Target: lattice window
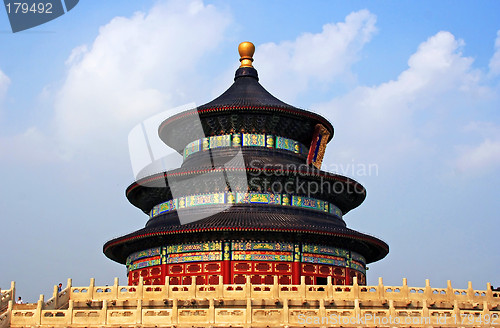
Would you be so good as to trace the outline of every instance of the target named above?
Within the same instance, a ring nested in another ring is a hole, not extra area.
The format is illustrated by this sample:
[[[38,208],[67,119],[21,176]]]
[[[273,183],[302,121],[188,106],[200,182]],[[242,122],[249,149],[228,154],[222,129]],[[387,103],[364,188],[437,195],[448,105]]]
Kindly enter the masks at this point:
[[[181,265],[174,265],[170,266],[170,272],[173,273],[182,273],[183,271],[183,266]]]
[[[201,265],[199,264],[192,264],[187,266],[187,272],[193,273],[194,272],[201,272]]]
[[[303,271],[305,272],[312,273],[316,272],[316,266],[309,264],[304,264],[303,267]]]
[[[319,271],[320,274],[328,275],[330,274],[331,268],[328,266],[320,266]]]
[[[208,280],[208,283],[211,285],[217,285],[219,283],[219,279],[220,277],[216,275],[211,275]]]
[[[268,263],[257,263],[255,266],[255,270],[258,271],[266,271],[266,272],[270,271],[271,267]]]
[[[240,271],[250,271],[251,267],[250,264],[246,263],[245,263],[239,262],[241,263],[236,263],[234,266],[235,270]]]
[[[276,264],[276,271],[282,271],[289,272],[290,268],[290,265],[288,264],[282,263],[278,263],[280,264]]]
[[[291,277],[289,276],[280,276],[279,279],[279,283],[283,285],[291,284]]]
[[[262,284],[262,280],[261,276],[257,275],[252,275],[251,278],[251,284]]]
[[[220,264],[216,263],[205,264],[205,271],[212,272],[216,272],[220,271]]]
[[[235,275],[234,280],[234,284],[245,284],[246,282],[246,276],[242,275]]]

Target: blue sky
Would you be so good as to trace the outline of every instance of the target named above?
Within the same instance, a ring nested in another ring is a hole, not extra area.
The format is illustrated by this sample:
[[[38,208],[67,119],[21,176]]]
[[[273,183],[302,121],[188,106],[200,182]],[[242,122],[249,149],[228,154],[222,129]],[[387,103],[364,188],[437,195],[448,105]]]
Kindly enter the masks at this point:
[[[90,277],[95,277],[98,284],[111,284],[116,275],[125,284],[125,268],[103,257],[103,242],[143,227],[147,217],[127,202],[123,191],[134,180],[127,148],[127,135],[135,125],[157,113],[192,102],[201,104],[209,101],[229,87],[238,64],[237,44],[246,40],[256,43],[255,65],[264,86],[281,100],[325,115],[335,127],[335,136],[329,147],[322,167],[354,177],[367,188],[367,201],[344,217],[349,227],[380,237],[390,245],[390,254],[382,261],[369,265],[368,282],[374,284],[381,275],[387,285],[398,285],[405,276],[411,285],[422,286],[428,278],[433,286],[445,286],[448,279],[459,289],[472,280],[474,288],[483,289],[488,281],[500,286],[500,258],[498,250],[498,202],[500,178],[500,3],[496,1],[467,2],[445,1],[318,1],[314,2],[218,1],[81,1],[72,11],[55,20],[30,30],[12,34],[5,11],[0,10],[0,167],[4,177],[0,197],[1,236],[0,241],[0,287],[7,288],[13,279],[17,282],[19,295],[34,302],[40,293],[50,294],[54,284],[72,277],[75,285],[87,285]],[[370,164],[376,171],[362,172]]]

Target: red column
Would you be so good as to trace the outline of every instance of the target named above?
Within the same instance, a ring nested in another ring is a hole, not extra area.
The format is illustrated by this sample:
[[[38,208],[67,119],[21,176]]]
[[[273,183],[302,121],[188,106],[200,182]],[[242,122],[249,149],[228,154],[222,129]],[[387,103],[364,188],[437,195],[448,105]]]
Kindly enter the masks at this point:
[[[300,283],[300,275],[301,277],[300,270],[300,262],[293,262],[292,267],[292,284],[295,285],[299,285]]]
[[[163,263],[162,262],[161,269],[162,275],[161,273],[162,278],[161,283],[164,284],[165,284],[167,278],[168,280],[169,278],[167,270],[167,264]]]
[[[230,255],[231,251],[230,246],[230,242],[224,242],[223,251],[222,271],[223,279],[223,284],[232,284],[231,265],[231,257]]]
[[[301,271],[300,264],[301,266],[300,257],[300,245],[296,244],[294,246],[294,251],[293,258],[294,262],[292,264],[292,284],[295,285],[299,285],[300,283]]]

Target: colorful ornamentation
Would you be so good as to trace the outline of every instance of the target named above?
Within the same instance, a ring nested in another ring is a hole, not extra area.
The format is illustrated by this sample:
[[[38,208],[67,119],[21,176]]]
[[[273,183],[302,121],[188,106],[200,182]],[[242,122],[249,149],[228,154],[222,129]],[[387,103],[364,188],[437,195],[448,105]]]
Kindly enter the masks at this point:
[[[183,244],[171,245],[166,247],[166,253],[169,254],[184,253],[198,251],[218,251],[222,250],[222,244],[219,240],[215,242],[194,243],[188,244]]]
[[[196,252],[177,254],[169,254],[167,258],[167,264],[180,263],[193,262],[216,261],[220,261],[222,258],[222,251],[214,251],[212,252]]]
[[[208,137],[193,141],[186,146],[183,153],[184,160],[194,153],[211,149],[233,146],[231,147],[249,146],[273,148],[285,150],[306,156],[308,155],[308,148],[294,140],[278,136],[263,134],[249,134],[235,133],[237,134],[214,136]]]
[[[231,145],[231,135],[222,135],[220,136],[211,136],[209,139],[209,145],[210,149],[225,147],[230,147]]]
[[[260,250],[283,251],[289,251],[289,252],[293,251],[293,244],[289,243],[271,242],[232,242],[231,248],[235,251],[255,251]]]
[[[267,204],[299,207],[328,212],[342,219],[342,213],[339,208],[327,202],[317,199],[299,196],[292,196],[290,205],[290,196],[286,194],[262,193],[251,193],[239,192],[235,193],[227,192],[225,193],[219,193],[195,195],[187,196],[174,199],[168,201],[154,206],[150,213],[150,217],[153,218],[157,216],[170,211],[187,207],[222,204],[246,203],[251,204]]]
[[[200,146],[201,140],[195,140],[187,145],[184,150],[183,158],[185,159],[190,155],[196,152],[199,152],[200,150]]]
[[[340,209],[332,204],[329,204],[329,213],[334,215],[340,218],[342,218],[342,213]]]
[[[158,256],[153,258],[149,258],[142,260],[136,261],[129,265],[127,265],[127,271],[131,271],[148,267],[159,265],[161,264],[161,258],[162,257]]]
[[[349,264],[349,267],[358,271],[363,272],[361,273],[366,273],[365,266],[363,263],[353,260],[351,260]]]
[[[281,137],[277,136],[279,137],[276,137],[276,148],[279,149],[287,150],[295,153],[299,153],[300,151],[300,143],[291,139]]]
[[[228,261],[230,260],[231,254],[230,242],[224,242],[223,256],[223,260]]]
[[[307,244],[303,244],[302,247],[302,252],[307,253],[321,254],[326,255],[330,255],[344,258],[348,258],[350,252],[344,249],[326,246]]]
[[[232,146],[235,147],[240,147],[242,143],[242,139],[241,134],[237,133],[239,134],[233,134],[232,137]]]
[[[332,256],[315,254],[305,253],[303,254],[302,255],[302,262],[320,264],[332,265],[337,266],[341,266],[345,267],[346,265],[346,260],[340,257],[336,257]]]
[[[243,146],[249,146],[266,147],[265,136],[264,134],[243,134]]]
[[[207,242],[179,244],[153,248],[134,253],[127,258],[126,265],[128,271],[164,264],[211,261],[228,260],[253,261],[282,261],[289,262],[294,261],[299,262],[330,265],[346,267],[365,273],[365,258],[360,254],[343,249],[334,247],[310,244],[296,244],[284,242],[271,242],[265,241],[255,242],[233,241],[211,241]]]
[[[237,203],[247,203],[268,204],[281,204],[281,195],[279,194],[261,193],[237,193],[237,195],[236,199]]]
[[[199,195],[187,196],[185,197],[186,203],[186,207],[190,207],[203,205],[224,204],[225,202],[225,193],[217,193],[213,194],[207,194]]]
[[[299,196],[292,196],[292,206],[300,207],[318,210],[325,211],[327,211],[327,202],[320,200],[312,198],[305,197]]]
[[[274,252],[256,251],[252,252],[240,251],[232,251],[232,260],[255,261],[283,261],[292,262],[293,258],[292,252]]]
[[[301,253],[300,250],[300,245],[298,244],[294,244],[294,262],[300,262]]]
[[[316,168],[321,168],[322,161],[325,153],[326,145],[330,136],[330,132],[321,124],[316,124],[315,129],[309,150],[307,160],[307,164],[313,164]]]
[[[271,135],[266,135],[266,147],[269,148],[274,148],[275,146],[274,141],[274,137]]]
[[[134,253],[127,257],[126,263],[127,265],[132,263],[140,259],[148,258],[156,256],[159,256],[161,253],[161,247],[155,247],[157,248],[153,248],[137,252]]]
[[[366,262],[365,258],[361,255],[355,252],[351,252],[351,259],[353,259],[355,261],[365,264]]]
[[[200,139],[202,140],[202,145],[203,151],[208,150],[210,148],[209,145],[209,138],[204,138]]]

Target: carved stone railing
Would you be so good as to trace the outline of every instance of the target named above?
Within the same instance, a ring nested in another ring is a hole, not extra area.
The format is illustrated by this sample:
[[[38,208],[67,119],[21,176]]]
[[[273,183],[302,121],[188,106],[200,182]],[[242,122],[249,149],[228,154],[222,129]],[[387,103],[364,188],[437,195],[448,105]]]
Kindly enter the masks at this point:
[[[45,304],[44,309],[50,310],[57,309],[58,309],[67,305],[70,299],[70,295],[72,284],[72,279],[68,279],[67,284],[67,286],[59,292],[58,290],[58,286],[56,285],[54,286],[53,295]]]
[[[500,292],[493,291],[488,283],[486,290],[474,290],[469,282],[468,289],[454,289],[449,281],[446,288],[431,288],[428,279],[424,288],[408,287],[405,278],[402,286],[384,286],[381,278],[377,286],[359,286],[355,278],[352,286],[332,286],[330,278],[327,285],[306,285],[304,279],[300,285],[279,285],[276,280],[273,285],[252,285],[248,282],[242,285],[158,285],[143,285],[141,280],[138,286],[119,286],[117,278],[112,286],[97,287],[92,278],[90,285],[85,287],[71,287],[70,279],[65,290],[53,297],[54,301],[45,303],[42,296],[37,304],[23,305],[14,304],[8,311],[12,327],[38,326],[47,327],[102,326],[142,327],[149,326],[212,326],[277,327],[388,326],[401,326],[424,327],[433,326],[454,327],[469,326],[500,327]]]
[[[7,310],[9,302],[10,301],[15,299],[15,282],[13,281],[12,280],[10,289],[6,290],[0,290],[0,314]]]

